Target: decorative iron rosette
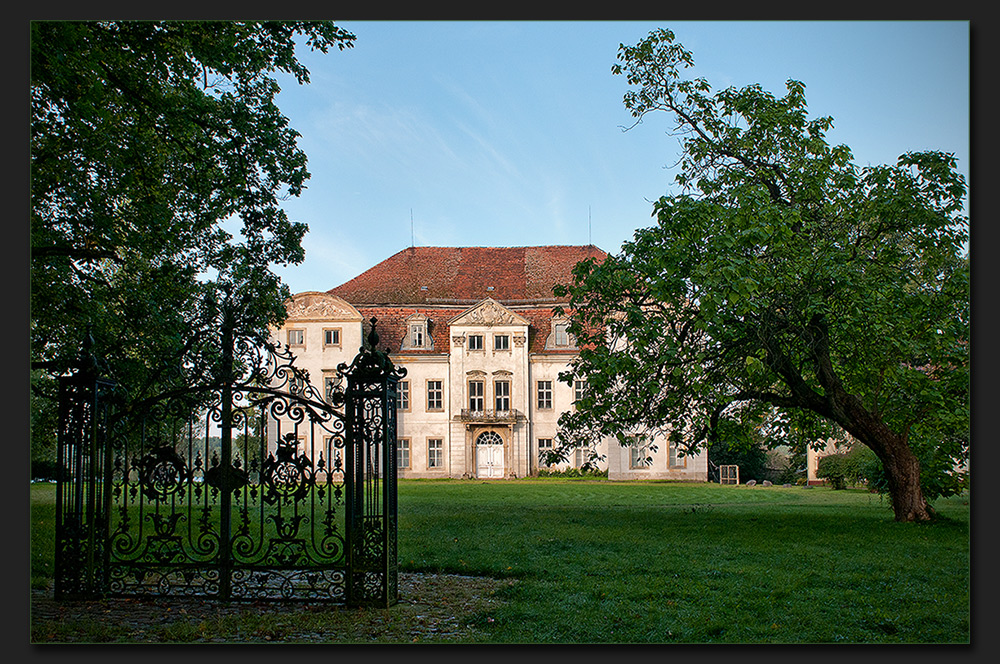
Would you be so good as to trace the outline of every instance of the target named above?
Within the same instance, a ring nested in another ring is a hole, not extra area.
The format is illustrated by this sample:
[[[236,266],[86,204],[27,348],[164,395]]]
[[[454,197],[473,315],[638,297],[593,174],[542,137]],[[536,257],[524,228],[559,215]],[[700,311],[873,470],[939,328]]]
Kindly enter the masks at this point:
[[[190,481],[191,473],[184,459],[170,446],[158,446],[144,456],[138,461],[138,473],[141,490],[144,495],[151,500],[165,500],[171,495],[181,490]]]
[[[303,500],[314,482],[314,471],[311,460],[306,456],[297,454],[297,443],[294,434],[287,434],[285,440],[278,440],[277,459],[272,453],[264,462],[262,468],[262,482],[265,487],[263,498],[268,504],[273,504],[280,499]]]

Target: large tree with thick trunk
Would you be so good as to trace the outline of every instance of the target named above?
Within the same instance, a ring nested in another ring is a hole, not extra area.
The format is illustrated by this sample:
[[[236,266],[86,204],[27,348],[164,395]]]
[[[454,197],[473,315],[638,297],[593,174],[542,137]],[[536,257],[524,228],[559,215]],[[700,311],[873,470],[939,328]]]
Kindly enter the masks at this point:
[[[588,381],[587,395],[562,420],[562,439],[567,446],[633,428],[662,428],[689,451],[720,439],[735,445],[767,433],[773,443],[848,434],[878,455],[896,520],[917,521],[934,517],[928,500],[965,486],[969,439],[969,274],[965,184],[952,155],[936,152],[904,154],[895,165],[857,166],[847,146],[831,146],[824,137],[833,119],[808,117],[803,83],[790,80],[781,98],[756,85],[713,92],[704,79],[687,80],[681,75],[694,61],[669,30],[656,30],[635,46],[621,46],[614,73],[625,75],[631,87],[623,101],[637,122],[657,111],[673,115],[683,148],[677,179],[681,193],[660,198],[654,205],[655,226],[638,230],[618,255],[577,265],[572,282],[556,289],[570,300],[571,329],[583,350],[564,379]]]

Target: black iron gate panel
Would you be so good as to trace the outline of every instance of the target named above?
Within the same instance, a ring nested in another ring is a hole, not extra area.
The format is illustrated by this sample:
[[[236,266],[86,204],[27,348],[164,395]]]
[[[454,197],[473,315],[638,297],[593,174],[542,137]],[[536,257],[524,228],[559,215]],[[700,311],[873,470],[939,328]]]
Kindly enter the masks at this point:
[[[232,379],[134,404],[98,421],[93,390],[67,394],[67,404],[92,404],[79,415],[67,417],[60,433],[60,452],[82,458],[56,492],[68,506],[57,520],[57,597],[106,596],[205,596],[228,600],[308,600],[386,606],[396,603],[395,384],[401,374],[372,342],[350,365],[337,367],[345,380],[324,396],[311,385],[287,348],[236,339],[224,328],[222,348],[225,363],[242,369],[226,373]],[[66,406],[70,416],[82,407]],[[64,500],[67,495],[80,496],[75,502]]]
[[[389,606],[398,593],[397,542],[397,469],[396,465],[398,381],[406,374],[405,369],[395,367],[384,353],[359,354],[350,368],[342,364],[337,370],[349,379],[345,399],[349,434],[348,438],[347,473],[350,479],[352,512],[349,519],[350,565],[349,603]],[[373,318],[369,346],[375,349],[378,341]]]

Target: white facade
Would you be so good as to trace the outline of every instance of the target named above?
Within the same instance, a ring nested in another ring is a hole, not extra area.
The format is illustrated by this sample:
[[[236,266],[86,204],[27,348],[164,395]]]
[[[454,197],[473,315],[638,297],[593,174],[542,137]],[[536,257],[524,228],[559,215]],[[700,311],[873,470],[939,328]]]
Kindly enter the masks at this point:
[[[277,341],[293,350],[296,366],[306,369],[315,387],[335,378],[338,364],[350,364],[358,352],[372,316],[378,319],[376,328],[393,362],[407,371],[400,385],[401,401],[398,417],[398,476],[402,478],[459,478],[504,479],[538,475],[540,448],[557,437],[559,414],[573,408],[574,388],[558,380],[576,353],[573,343],[547,308],[543,317],[537,304],[506,305],[487,297],[466,308],[403,305],[374,307],[356,306],[331,293],[308,292],[295,295],[288,303],[288,320],[274,335]],[[703,454],[686,458],[671,454],[667,441],[661,437],[650,441],[655,450],[645,449],[638,455],[613,439],[604,441],[596,451],[602,458],[597,466],[608,471],[609,479],[665,479],[707,481],[707,457]],[[583,460],[578,453],[560,467],[579,466]]]

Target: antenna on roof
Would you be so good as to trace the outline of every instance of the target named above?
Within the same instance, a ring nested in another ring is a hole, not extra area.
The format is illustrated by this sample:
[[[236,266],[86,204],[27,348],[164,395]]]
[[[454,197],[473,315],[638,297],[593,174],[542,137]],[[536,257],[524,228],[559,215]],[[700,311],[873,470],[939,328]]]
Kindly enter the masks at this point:
[[[592,229],[591,210],[591,206],[588,205],[588,246],[592,244]]]
[[[411,233],[411,248],[415,247],[414,246],[414,241],[413,220],[413,215],[412,208],[410,209]]]

